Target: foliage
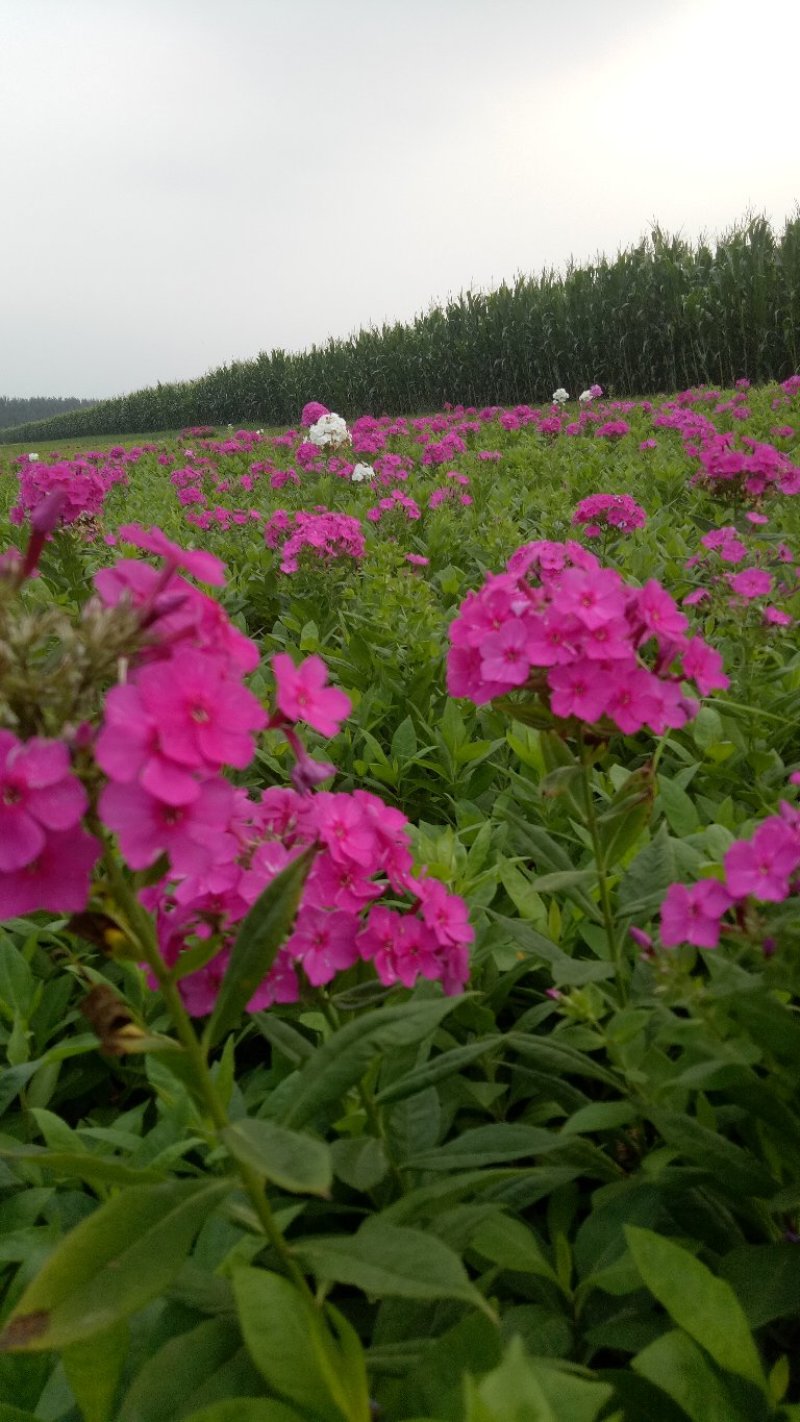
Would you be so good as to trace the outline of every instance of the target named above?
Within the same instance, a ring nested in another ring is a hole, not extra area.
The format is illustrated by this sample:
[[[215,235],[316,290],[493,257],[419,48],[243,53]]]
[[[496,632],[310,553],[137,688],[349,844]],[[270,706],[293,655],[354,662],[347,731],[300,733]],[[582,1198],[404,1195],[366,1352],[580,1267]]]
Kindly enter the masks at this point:
[[[0,1422],[343,1422],[760,1422],[794,1422],[800,1406],[800,1118],[798,1114],[800,934],[794,876],[783,899],[736,901],[716,949],[659,944],[659,911],[671,885],[722,881],[731,847],[777,815],[800,765],[797,707],[800,663],[789,626],[764,617],[768,601],[797,618],[797,506],[787,469],[798,464],[798,381],[743,393],[698,391],[661,402],[563,412],[558,433],[547,433],[548,411],[515,420],[454,413],[383,432],[420,518],[368,521],[376,495],[329,459],[286,484],[270,482],[297,464],[298,441],[188,438],[107,456],[128,478],[110,483],[102,507],[55,531],[22,595],[28,618],[46,617],[52,640],[78,628],[60,667],[42,651],[24,666],[0,643],[4,703],[30,709],[26,737],[74,691],[80,723],[96,715],[95,689],[117,676],[120,650],[77,619],[91,576],[116,561],[118,529],[136,518],[226,560],[229,582],[217,595],[230,621],[259,645],[249,689],[271,710],[276,703],[272,656],[322,657],[354,709],[332,740],[310,732],[309,747],[336,762],[338,791],[372,790],[414,822],[414,859],[467,900],[475,932],[468,992],[446,998],[437,982],[383,983],[360,961],[319,989],[301,980],[299,1000],[243,1014],[253,978],[271,964],[294,916],[306,864],[287,874],[243,919],[216,1008],[197,1035],[180,1007],[177,978],[153,987],[120,923],[114,884],[91,924],[49,911],[8,919],[0,932]],[[567,540],[575,507],[597,493],[630,494],[648,518],[629,534],[607,528],[587,545],[631,586],[657,579],[678,601],[708,587],[710,596],[681,606],[693,631],[720,651],[730,683],[658,736],[555,719],[529,684],[479,706],[446,696],[448,634],[464,601],[528,539]],[[364,553],[324,563],[307,549],[289,574],[264,539],[265,519],[320,506],[363,523]],[[760,493],[698,479],[700,417],[741,447],[740,433],[781,453],[781,473]],[[253,793],[285,782],[292,749],[276,724],[233,780]],[[459,428],[465,448],[444,466],[467,477],[470,503],[428,501],[446,477],[422,459],[431,442]],[[771,599],[741,601],[728,578],[750,564],[771,575]],[[115,1007],[101,1040],[86,1025],[98,988]],[[17,496],[16,464],[0,472],[0,499],[9,509]],[[631,432],[608,440],[594,429],[623,415]],[[195,508],[228,510],[206,528],[186,520]],[[187,487],[203,493],[205,505],[179,502]]]

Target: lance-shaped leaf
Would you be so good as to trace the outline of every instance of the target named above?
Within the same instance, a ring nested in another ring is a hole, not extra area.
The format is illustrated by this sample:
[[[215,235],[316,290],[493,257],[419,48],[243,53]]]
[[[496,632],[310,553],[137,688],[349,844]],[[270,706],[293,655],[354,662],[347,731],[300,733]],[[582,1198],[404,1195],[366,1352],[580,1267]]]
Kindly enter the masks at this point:
[[[108,1330],[158,1296],[176,1277],[202,1224],[233,1184],[228,1180],[178,1181],[150,1186],[134,1186],[110,1199],[69,1232],[24,1292],[0,1335],[0,1351],[35,1351],[61,1349]]]
[[[229,1126],[220,1133],[223,1142],[234,1158],[256,1170],[260,1176],[291,1192],[328,1196],[332,1182],[333,1172],[330,1148],[321,1140],[262,1119],[243,1119]]]
[[[316,850],[316,846],[310,846],[276,876],[256,901],[241,924],[220,989],[215,1006],[204,1035],[206,1044],[212,1046],[229,1030],[237,1024],[242,1013],[276,959],[279,950],[292,928],[306,879],[311,867]]]

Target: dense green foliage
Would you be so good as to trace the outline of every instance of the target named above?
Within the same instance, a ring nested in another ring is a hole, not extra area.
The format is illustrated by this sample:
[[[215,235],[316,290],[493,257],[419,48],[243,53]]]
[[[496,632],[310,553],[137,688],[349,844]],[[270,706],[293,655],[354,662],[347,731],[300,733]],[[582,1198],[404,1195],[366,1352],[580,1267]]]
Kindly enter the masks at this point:
[[[756,381],[785,378],[800,366],[800,217],[794,216],[777,235],[765,219],[752,219],[712,244],[665,235],[657,228],[637,246],[568,271],[521,278],[489,294],[468,292],[408,323],[369,329],[296,355],[279,350],[214,370],[196,381],[163,385],[99,403],[90,410],[21,427],[0,437],[5,443],[135,433],[193,425],[238,423],[290,424],[305,401],[322,398],[344,416],[438,408],[448,401],[478,404],[546,400],[559,385],[575,393],[594,379],[617,398],[704,383],[730,385],[741,375]]]
[[[27,423],[59,418],[73,411],[91,407],[97,402],[91,400],[68,397],[16,397],[0,396],[0,430],[12,427],[22,426]]]
[[[250,686],[271,698],[270,655],[320,653],[355,707],[338,737],[314,746],[337,764],[336,788],[372,787],[416,821],[415,853],[468,900],[477,933],[469,994],[445,999],[435,985],[383,989],[357,968],[299,1002],[243,1019],[210,1054],[228,1125],[216,1127],[169,1035],[168,1002],[123,953],[93,945],[51,914],[5,924],[0,941],[0,1422],[599,1422],[797,1422],[800,1417],[800,924],[795,899],[753,910],[755,928],[709,952],[686,946],[639,953],[628,928],[654,933],[669,883],[719,876],[727,847],[776,810],[800,764],[800,658],[792,632],[719,600],[685,610],[722,655],[732,683],[680,731],[610,737],[587,748],[538,727],[531,702],[478,707],[445,694],[447,631],[464,597],[528,538],[568,539],[575,504],[595,491],[631,493],[647,511],[647,527],[602,548],[607,563],[640,585],[653,576],[680,599],[700,577],[687,563],[709,529],[732,525],[764,549],[764,566],[798,565],[798,499],[774,495],[763,527],[689,479],[697,467],[676,430],[654,427],[650,408],[626,410],[632,432],[614,440],[488,426],[454,465],[469,477],[473,504],[427,507],[442,472],[421,467],[411,437],[390,444],[416,461],[403,490],[423,508],[421,519],[367,524],[367,556],[282,574],[256,519],[199,534],[177,501],[169,470],[186,462],[185,445],[143,453],[108,496],[100,533],[134,518],[223,556],[230,577],[220,599],[264,653]],[[205,476],[209,499],[267,513],[322,505],[363,518],[375,491],[328,474],[305,474],[299,487],[242,486],[255,456],[242,451],[214,456],[224,489]],[[31,608],[81,606],[89,576],[119,552],[77,526],[56,536],[26,594]],[[747,418],[737,426],[728,400],[717,427],[775,440],[800,463],[800,394],[750,390]],[[110,985],[149,1038],[139,1054],[102,1055],[81,1011],[88,988]],[[244,779],[251,785],[284,784],[288,757],[280,734],[268,731]],[[231,1162],[262,1180],[289,1254],[263,1230]],[[15,481],[0,467],[0,501],[12,502]],[[774,941],[759,944],[762,909]],[[616,974],[609,937],[624,947]]]

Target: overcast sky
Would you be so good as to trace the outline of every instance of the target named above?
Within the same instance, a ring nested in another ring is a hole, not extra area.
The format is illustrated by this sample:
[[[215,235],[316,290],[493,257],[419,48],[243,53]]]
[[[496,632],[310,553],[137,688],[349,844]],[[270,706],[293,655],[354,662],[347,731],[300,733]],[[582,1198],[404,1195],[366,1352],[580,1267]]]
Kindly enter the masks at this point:
[[[292,350],[387,319],[405,319],[466,286],[480,287],[636,241],[653,219],[687,236],[721,231],[752,207],[781,225],[800,197],[797,106],[798,0],[491,0],[0,0],[0,394],[104,396],[199,374],[219,364],[279,346]]]

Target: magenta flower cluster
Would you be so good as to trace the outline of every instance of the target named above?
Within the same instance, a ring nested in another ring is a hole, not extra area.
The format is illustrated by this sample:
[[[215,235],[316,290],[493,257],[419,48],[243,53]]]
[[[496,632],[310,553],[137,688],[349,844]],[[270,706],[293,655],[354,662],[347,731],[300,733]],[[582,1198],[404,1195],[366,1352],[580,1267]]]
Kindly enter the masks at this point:
[[[698,637],[687,636],[688,622],[666,590],[654,579],[640,589],[625,582],[616,571],[602,567],[596,557],[579,544],[539,541],[522,546],[511,558],[504,573],[489,576],[480,590],[469,594],[450,630],[451,647],[448,659],[448,688],[451,694],[482,704],[523,686],[536,691],[557,718],[573,718],[593,726],[605,721],[629,735],[646,727],[657,734],[682,726],[696,714],[697,703],[686,694],[683,683],[692,681],[702,695],[728,686],[719,653]]]
[[[87,458],[45,464],[23,459],[18,470],[19,484],[18,502],[9,511],[10,522],[22,525],[48,497],[57,492],[63,495],[59,522],[63,525],[93,521],[101,514],[108,491],[117,483],[127,483],[127,475],[124,466],[108,458],[101,467],[96,467]]]
[[[679,883],[671,885],[661,907],[660,938],[665,948],[688,944],[707,949],[717,948],[722,932],[735,930],[749,900],[764,904],[781,902],[798,891],[798,871],[800,867],[800,814],[794,806],[783,801],[779,814],[770,816],[761,822],[750,838],[739,839],[729,846],[724,858],[724,879],[704,879],[690,886]]]
[[[752,527],[747,535],[731,525],[712,530],[700,539],[702,551],[687,560],[686,567],[693,570],[698,582],[682,599],[683,606],[702,606],[704,614],[712,608],[717,615],[740,618],[744,609],[751,609],[767,627],[788,627],[794,621],[792,608],[800,592],[792,550],[784,543],[774,543],[758,536],[758,530],[769,521],[764,515],[752,511],[745,516]]]
[[[260,661],[257,646],[235,628],[218,602],[187,580],[187,575],[219,588],[224,582],[224,565],[207,551],[181,549],[157,529],[131,524],[119,529],[120,539],[159,559],[159,566],[126,557],[94,575],[99,602],[136,610],[142,639],[121,681],[107,692],[99,731],[87,725],[71,737],[93,789],[91,825],[114,837],[127,867],[136,872],[166,866],[139,897],[153,915],[160,948],[170,966],[191,946],[210,942],[207,962],[180,980],[189,1011],[203,1015],[212,1009],[238,924],[279,872],[304,850],[314,851],[293,931],[249,1003],[252,1009],[299,996],[299,969],[316,986],[359,961],[370,962],[383,984],[411,986],[419,976],[440,982],[448,994],[462,989],[468,976],[468,948],[473,936],[465,903],[437,880],[414,872],[407,818],[367,790],[339,793],[316,788],[334,774],[334,767],[311,758],[298,737],[298,722],[325,736],[336,735],[352,707],[346,693],[328,684],[327,667],[314,655],[297,666],[286,653],[273,657],[277,707],[270,718],[243,679]],[[0,914],[4,917],[47,909],[72,913],[86,908],[102,843],[83,828],[91,804],[66,742],[36,737],[24,742],[0,729]],[[292,788],[271,788],[255,800],[226,777],[252,763],[258,732],[268,727],[283,734],[295,758]]]
[[[68,748],[59,741],[37,737],[22,743],[12,732],[0,729],[0,920],[42,909],[70,912],[83,908],[88,898],[91,872],[100,854],[100,843],[80,826],[89,803],[86,791],[72,771]]]
[[[618,533],[628,534],[646,524],[646,512],[629,494],[617,495],[600,493],[589,496],[580,502],[573,515],[572,522],[574,526],[584,526],[584,535],[591,538],[600,537],[605,530],[611,529]]]
[[[374,524],[379,522],[386,516],[395,513],[400,513],[405,520],[416,521],[421,518],[421,510],[414,499],[402,493],[399,489],[394,488],[388,496],[380,500],[378,504],[367,510],[366,515],[367,520]]]
[[[321,509],[314,512],[277,510],[266,522],[264,533],[267,546],[274,550],[280,550],[280,571],[287,574],[297,572],[304,554],[310,561],[319,560],[325,563],[344,558],[359,559],[364,556],[366,544],[360,520],[351,516]]]

